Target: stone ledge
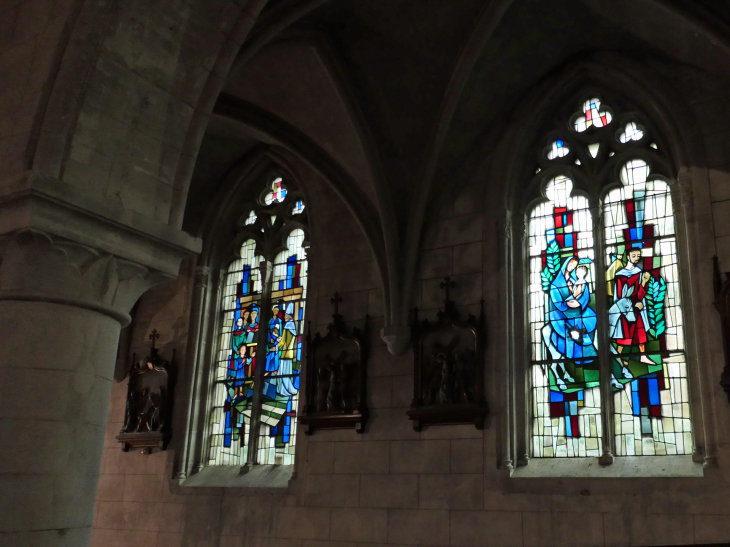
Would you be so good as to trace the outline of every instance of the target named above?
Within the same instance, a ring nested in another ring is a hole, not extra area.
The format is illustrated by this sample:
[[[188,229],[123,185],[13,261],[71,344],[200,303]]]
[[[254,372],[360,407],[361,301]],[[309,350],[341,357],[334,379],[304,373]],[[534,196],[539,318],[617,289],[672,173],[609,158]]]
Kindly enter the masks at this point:
[[[201,251],[202,241],[180,230],[125,208],[121,205],[110,200],[91,196],[60,180],[35,176],[29,171],[13,179],[0,181],[0,234],[12,233],[27,228],[43,231],[55,237],[59,237],[85,245],[172,276],[177,276],[180,263],[183,258],[197,254]]]
[[[280,489],[287,488],[294,472],[294,466],[288,465],[256,465],[251,467],[231,466],[209,466],[204,468],[199,472],[183,480],[179,484],[182,488],[193,487],[201,487],[214,488],[218,487],[229,488],[273,488]]]
[[[676,478],[700,478],[704,477],[703,464],[693,462],[691,454],[686,456],[637,456],[615,457],[612,465],[606,466],[601,466],[596,458],[535,458],[530,460],[527,466],[519,467],[512,471],[510,476],[515,479],[538,478],[648,478],[653,477]]]

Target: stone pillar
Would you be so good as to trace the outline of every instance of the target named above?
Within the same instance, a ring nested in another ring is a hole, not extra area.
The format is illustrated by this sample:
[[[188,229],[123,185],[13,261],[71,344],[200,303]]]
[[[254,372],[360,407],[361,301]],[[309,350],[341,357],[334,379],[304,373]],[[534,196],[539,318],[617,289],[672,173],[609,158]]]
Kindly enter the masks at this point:
[[[5,232],[0,238],[0,545],[7,547],[87,547],[91,540],[94,509],[120,328],[130,322],[128,312],[147,287],[176,275],[180,260],[197,247],[191,237],[186,245],[175,246],[157,237],[95,215],[82,214],[31,192],[31,199],[17,198],[12,209],[0,206],[0,218],[6,210],[29,226]],[[37,229],[38,224],[54,230]],[[85,244],[96,239],[97,246]],[[154,260],[158,268],[149,267]]]

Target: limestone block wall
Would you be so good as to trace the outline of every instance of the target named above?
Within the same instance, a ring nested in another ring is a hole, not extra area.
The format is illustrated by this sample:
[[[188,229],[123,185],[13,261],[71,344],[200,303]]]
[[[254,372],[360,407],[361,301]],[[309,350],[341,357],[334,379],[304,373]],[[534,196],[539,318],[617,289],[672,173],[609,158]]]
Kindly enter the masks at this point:
[[[73,4],[73,0],[26,0],[22,1],[4,1],[0,6],[0,80],[2,87],[0,94],[0,180],[28,169],[30,143],[37,111],[48,91],[49,79],[53,69],[59,40]]]
[[[100,484],[93,543],[94,547],[130,547],[140,545],[163,547],[370,547],[388,545],[475,547],[685,545],[730,541],[730,476],[727,444],[721,446],[718,468],[707,469],[703,479],[648,478],[644,479],[514,479],[498,468],[498,430],[504,411],[494,404],[484,432],[469,426],[431,427],[415,433],[405,414],[412,397],[412,352],[392,357],[378,336],[383,313],[378,274],[362,233],[336,195],[322,186],[308,190],[312,217],[311,275],[309,314],[313,329],[324,329],[331,313],[329,298],[336,289],[344,296],[341,311],[350,323],[359,324],[368,313],[373,325],[368,393],[372,416],[365,435],[349,431],[322,431],[312,436],[298,435],[297,474],[285,491],[180,488],[171,480],[177,441],[167,453],[122,453],[113,438],[122,424],[125,383],[115,384]],[[437,285],[443,275],[451,275],[457,282],[453,298],[475,312],[482,296],[488,305],[489,339],[506,335],[499,327],[500,239],[503,235],[490,212],[494,202],[477,180],[444,194],[427,222],[420,268],[420,286],[416,299],[425,316],[433,315],[444,297]],[[153,326],[180,349],[186,328],[190,270],[175,284],[153,290],[143,297],[137,312],[137,323],[146,325],[134,331],[132,346],[144,348],[146,331]],[[488,399],[494,402],[501,387],[492,381],[501,362],[490,348],[486,369]],[[730,418],[730,407],[721,398],[714,409],[721,428]],[[177,334],[166,334],[162,324],[169,323]]]
[[[167,223],[169,216],[175,178],[181,155],[196,156],[198,141],[190,150],[183,150],[196,107],[221,51],[245,4],[219,1],[206,3],[175,1],[163,10],[146,2],[128,2],[117,12],[107,15],[108,33],[101,42],[94,69],[91,73],[64,171],[64,180],[79,188],[122,204],[127,208]]]
[[[721,271],[725,272],[730,271],[730,133],[721,121],[718,115],[730,100],[727,81],[720,79],[716,79],[687,70],[676,79],[677,87],[693,113],[705,147],[712,205],[712,216],[715,235],[716,253],[720,260]]]
[[[368,391],[371,418],[364,436],[351,431],[326,431],[298,436],[296,475],[286,490],[235,490],[179,487],[172,479],[180,437],[178,430],[168,453],[122,453],[114,439],[123,418],[126,383],[115,384],[99,489],[93,543],[94,547],[129,547],[141,544],[160,547],[330,547],[423,546],[484,547],[689,545],[730,542],[730,445],[724,432],[730,431],[730,407],[717,384],[719,368],[706,380],[715,397],[707,403],[719,436],[718,467],[705,469],[705,478],[515,479],[499,468],[501,439],[505,411],[500,405],[499,369],[505,365],[503,355],[505,299],[504,228],[498,223],[500,202],[490,190],[487,169],[439,193],[426,217],[414,298],[421,317],[433,318],[445,295],[437,285],[446,274],[456,281],[452,296],[464,312],[478,313],[480,299],[485,299],[488,341],[485,377],[490,413],[484,432],[469,426],[430,427],[415,433],[405,413],[413,397],[412,352],[393,357],[378,336],[384,313],[379,273],[362,231],[338,197],[316,179],[306,186],[312,229],[308,315],[313,331],[323,331],[333,312],[329,300],[335,290],[345,298],[339,309],[350,325],[362,326],[366,313],[371,319]],[[709,189],[713,210],[700,221],[710,224],[723,271],[730,270],[730,215],[726,209],[730,200],[730,136],[717,115],[727,101],[726,86],[689,71],[676,79],[677,89],[691,106],[706,151]],[[143,297],[137,309],[131,346],[139,355],[147,346],[146,335],[152,326],[161,331],[163,348],[176,347],[183,363],[193,273],[190,263],[178,282],[154,289]],[[698,308],[711,310],[710,287],[699,296]]]

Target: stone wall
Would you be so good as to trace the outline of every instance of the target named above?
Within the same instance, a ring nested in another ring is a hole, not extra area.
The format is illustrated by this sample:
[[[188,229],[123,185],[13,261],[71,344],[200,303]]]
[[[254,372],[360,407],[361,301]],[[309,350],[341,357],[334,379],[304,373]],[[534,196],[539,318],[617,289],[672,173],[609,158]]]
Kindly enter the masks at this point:
[[[720,260],[721,271],[730,272],[730,132],[724,125],[717,114],[729,103],[728,81],[686,69],[679,72],[679,76],[675,79],[677,87],[693,113],[699,132],[702,137],[707,159],[706,165],[709,175],[713,225],[715,235],[716,253]]]
[[[489,546],[628,546],[730,542],[730,478],[726,466],[729,445],[722,443],[718,468],[705,469],[705,478],[515,479],[499,468],[498,434],[502,411],[495,404],[484,432],[469,426],[430,427],[415,433],[405,413],[412,397],[412,352],[392,357],[378,336],[383,310],[377,269],[362,232],[337,197],[322,185],[307,186],[312,218],[312,242],[308,315],[315,329],[323,329],[332,313],[329,298],[336,289],[344,296],[341,311],[349,323],[361,325],[366,312],[371,318],[372,355],[369,366],[368,391],[372,416],[364,436],[351,431],[321,431],[310,437],[298,435],[297,474],[286,491],[205,489],[179,487],[171,479],[177,441],[167,453],[122,453],[114,439],[123,419],[125,383],[115,384],[100,484],[93,543],[95,547],[155,546],[160,547],[347,547],[384,545]],[[420,267],[417,302],[426,317],[434,314],[444,296],[437,283],[446,274],[458,281],[453,298],[474,313],[481,298],[498,305],[499,240],[502,235],[490,211],[493,201],[480,181],[485,175],[479,172],[474,182],[443,194],[428,219]],[[163,347],[182,347],[191,287],[189,270],[177,283],[149,291],[138,307],[132,347],[144,348],[146,332],[153,326],[163,333]],[[486,372],[489,402],[497,401],[500,388],[491,381],[501,363],[490,349]],[[499,310],[488,310],[490,337],[503,336],[498,323]],[[720,424],[728,424],[730,412],[723,399],[717,397],[715,410]]]
[[[32,150],[27,149],[32,141],[31,136],[39,107],[47,97],[50,76],[53,71],[59,41],[70,10],[73,4],[72,0],[27,0],[3,2],[0,8],[0,80],[2,84],[0,95],[0,181],[11,175],[16,175],[29,168],[29,152],[32,159]]]

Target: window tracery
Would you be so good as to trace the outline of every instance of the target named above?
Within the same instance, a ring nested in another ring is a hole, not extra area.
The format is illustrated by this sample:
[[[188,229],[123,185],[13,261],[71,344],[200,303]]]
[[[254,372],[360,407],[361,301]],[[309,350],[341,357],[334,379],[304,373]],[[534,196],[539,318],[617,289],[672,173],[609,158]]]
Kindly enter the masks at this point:
[[[294,464],[297,408],[298,404],[307,282],[306,225],[303,200],[289,192],[282,177],[276,176],[261,193],[261,201],[238,223],[241,227],[239,237],[243,238],[238,257],[228,265],[221,293],[219,339],[213,375],[212,402],[209,415],[208,465],[243,465],[247,463],[290,465]]]
[[[528,211],[528,323],[530,327],[531,359],[529,379],[531,387],[530,450],[532,457],[569,457],[692,454],[693,446],[674,215],[668,181],[652,164],[662,165],[663,160],[645,125],[625,117],[617,130],[609,129],[615,125],[613,111],[595,96],[583,102],[581,111],[570,118],[569,129],[556,139],[541,165],[545,200]],[[569,153],[553,153],[560,141]]]

